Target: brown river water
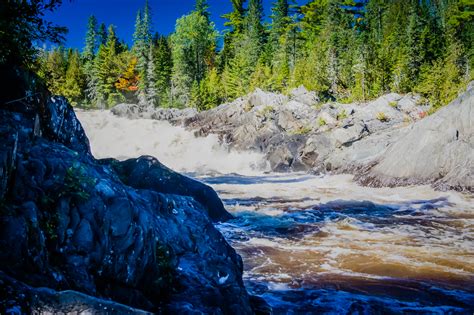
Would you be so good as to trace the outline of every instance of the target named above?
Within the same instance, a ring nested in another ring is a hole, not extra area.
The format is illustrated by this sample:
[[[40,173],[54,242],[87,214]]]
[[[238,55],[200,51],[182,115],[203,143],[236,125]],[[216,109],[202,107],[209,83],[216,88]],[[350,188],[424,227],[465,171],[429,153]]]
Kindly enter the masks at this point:
[[[192,133],[164,122],[117,118],[106,112],[77,112],[90,139],[94,155],[99,158],[112,157],[121,159],[146,154],[155,156],[170,167],[211,185],[217,192],[235,219],[217,226],[244,260],[244,280],[250,292],[262,297],[273,307],[275,314],[474,314],[474,196],[455,192],[438,192],[427,186],[377,189],[357,186],[348,175],[326,176],[321,177],[305,174],[273,174],[266,172],[265,162],[259,154],[231,152],[218,143],[217,137],[195,138]]]

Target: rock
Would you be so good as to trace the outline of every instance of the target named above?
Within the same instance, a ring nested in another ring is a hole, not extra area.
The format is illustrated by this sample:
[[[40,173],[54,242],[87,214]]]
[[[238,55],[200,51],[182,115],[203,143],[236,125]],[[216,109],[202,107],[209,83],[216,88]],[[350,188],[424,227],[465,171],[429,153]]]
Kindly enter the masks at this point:
[[[144,118],[145,119],[166,120],[176,124],[181,124],[185,120],[189,118],[193,117],[197,114],[197,110],[193,108],[187,108],[182,110],[174,108],[169,109],[157,108],[150,106],[145,106],[145,107],[134,104],[123,104],[125,103],[114,106],[110,111],[115,115],[132,119]]]
[[[116,314],[145,315],[152,313],[137,309],[105,299],[101,299],[78,292],[70,290],[66,291],[57,291],[46,288],[34,288],[12,278],[0,271],[0,280],[2,284],[0,287],[0,313],[3,314],[97,314]]]
[[[71,106],[64,97],[49,97],[45,105],[41,120],[41,129],[43,136],[52,141],[58,142],[63,144],[72,150],[82,154],[91,155],[89,142],[82,127]]]
[[[258,108],[270,106],[273,107],[277,107],[282,105],[288,102],[288,97],[284,96],[285,95],[270,92],[266,92],[262,90],[257,88],[254,92],[248,95],[243,102],[246,106]]]
[[[337,121],[336,118],[326,111],[322,111],[318,114],[317,119],[317,123],[319,127],[325,126],[329,126],[329,128],[333,128],[337,125]]]
[[[293,89],[290,93],[290,100],[292,100],[299,103],[304,104],[308,106],[312,106],[320,102],[319,98],[316,93],[312,91],[308,91],[302,84],[300,87]]]
[[[0,313],[9,310],[31,313],[39,309],[54,313],[58,310],[101,312],[98,306],[107,305],[112,313],[144,313],[136,309],[159,313],[176,310],[185,305],[187,309],[199,313],[253,313],[249,297],[242,280],[243,267],[241,258],[213,225],[211,219],[224,220],[230,217],[211,188],[165,168],[157,160],[147,157],[116,164],[95,160],[90,154],[88,141],[70,106],[62,99],[48,96],[20,111],[0,107],[0,149],[1,185],[0,232],[0,281],[6,281],[4,275],[23,285],[8,286],[20,288],[4,291],[5,285],[0,286],[2,302]],[[35,116],[41,114],[40,133],[35,133]],[[218,283],[222,276],[226,282]]]
[[[424,149],[425,155],[436,157],[432,170],[428,172],[428,167],[417,165],[415,161],[423,158],[412,154],[404,155],[401,147],[410,146],[417,148],[410,153],[417,152],[423,148],[414,140],[402,142],[401,138],[410,136],[416,139],[415,131],[410,131],[414,122],[426,119],[429,106],[423,103],[421,96],[414,94],[401,95],[396,93],[390,93],[370,102],[345,104],[331,102],[317,106],[310,106],[318,102],[316,94],[307,91],[303,86],[290,92],[289,97],[264,91],[258,89],[246,96],[208,111],[201,112],[182,121],[187,129],[195,130],[197,136],[205,136],[215,133],[230,149],[241,150],[254,150],[265,154],[273,171],[282,172],[308,170],[318,173],[339,173],[344,172],[359,174],[360,182],[372,185],[392,185],[414,183],[435,183],[437,188],[469,189],[468,177],[472,177],[464,159],[454,159],[454,153],[468,160],[466,152],[470,140],[456,142],[459,146],[447,141],[445,136],[459,130],[461,139],[466,132],[459,125],[466,117],[454,124],[455,128],[439,135],[440,142],[447,145],[441,150],[441,145],[432,145],[446,156],[453,156],[453,163],[444,158],[438,158],[438,151]],[[450,126],[455,117],[445,118],[446,123],[433,123],[438,130],[443,130],[442,125]],[[400,142],[396,153],[383,153],[389,148],[395,147],[395,142]],[[410,166],[406,174],[393,168],[390,163],[403,170],[405,163]],[[428,136],[425,130],[427,141],[434,141],[435,136]],[[404,157],[395,163],[399,154]],[[167,119],[165,114],[156,119]],[[444,181],[432,179],[444,177]],[[447,110],[441,110],[451,112],[453,105]],[[466,110],[464,115],[472,115]],[[377,162],[379,166],[372,168]],[[414,178],[407,180],[412,174]],[[415,130],[421,132],[418,126]],[[432,128],[427,125],[424,129]]]
[[[155,158],[148,156],[144,156],[137,159],[131,159],[121,162],[114,160],[103,160],[103,163],[107,164],[113,167],[125,184],[138,189],[147,189],[162,193],[179,195],[184,196],[190,196],[200,203],[206,210],[207,215],[214,221],[226,221],[233,217],[225,209],[222,202],[212,188],[198,181],[182,175],[171,170],[162,164]],[[121,221],[126,221],[124,215],[120,214],[119,216],[125,219]],[[117,209],[124,209],[123,205]]]
[[[358,176],[358,181],[364,184],[372,186],[390,186],[416,184],[432,184],[436,187],[443,189],[453,189],[474,192],[474,89],[470,89],[457,99],[434,114],[416,123],[402,136],[388,147],[386,151],[377,159],[376,165]]]
[[[398,102],[402,97],[396,93],[392,93],[387,95],[383,96],[356,109],[353,119],[355,121],[362,121],[367,127],[370,133],[378,132],[385,129],[392,128],[403,123],[404,119],[403,114],[394,107],[389,105],[393,102]]]

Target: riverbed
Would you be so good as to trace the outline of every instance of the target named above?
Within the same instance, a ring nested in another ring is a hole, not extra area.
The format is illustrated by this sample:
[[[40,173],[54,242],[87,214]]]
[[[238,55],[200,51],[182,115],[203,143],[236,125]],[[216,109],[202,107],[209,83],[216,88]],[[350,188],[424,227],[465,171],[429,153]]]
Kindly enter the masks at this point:
[[[117,118],[107,111],[77,112],[91,142],[92,152],[98,158],[112,157],[123,159],[146,154],[155,156],[168,166],[211,185],[217,192],[235,219],[218,225],[219,229],[244,260],[244,280],[250,292],[263,297],[273,308],[276,314],[340,314],[353,313],[366,314],[381,313],[473,314],[474,310],[474,197],[470,195],[453,192],[437,192],[427,185],[397,188],[368,188],[357,185],[349,175],[319,176],[302,173],[282,174],[269,173],[267,164],[260,154],[251,152],[233,152],[219,142],[217,137],[195,138],[193,133],[160,121]]]

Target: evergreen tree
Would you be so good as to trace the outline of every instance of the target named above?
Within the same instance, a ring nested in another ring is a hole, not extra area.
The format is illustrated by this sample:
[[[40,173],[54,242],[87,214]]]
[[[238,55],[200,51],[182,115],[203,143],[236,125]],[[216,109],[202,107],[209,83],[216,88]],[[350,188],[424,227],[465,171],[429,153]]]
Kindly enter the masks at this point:
[[[122,101],[123,97],[116,90],[116,84],[121,74],[121,70],[117,62],[117,56],[116,49],[118,45],[118,41],[116,36],[114,27],[111,25],[108,30],[108,36],[106,45],[101,45],[94,61],[93,79],[94,85],[93,89],[94,93],[94,100],[97,107],[102,108],[108,107],[114,105],[118,102]]]
[[[106,27],[107,26],[103,23],[101,23],[99,27],[97,35],[98,37],[98,46],[106,44],[108,35]]]
[[[195,11],[199,14],[204,16],[209,22],[210,18],[209,7],[207,0],[196,0],[195,7]]]
[[[137,69],[139,74],[138,97],[140,105],[149,105],[153,105],[154,101],[150,104],[149,103],[154,97],[147,95],[147,91],[153,91],[155,82],[151,80],[150,76],[153,71],[148,70],[149,67],[154,67],[154,59],[149,59],[150,55],[150,50],[152,45],[151,22],[151,9],[147,0],[142,14],[141,10],[137,14],[134,37],[134,44],[133,49],[134,53],[137,57]]]
[[[98,32],[97,27],[97,19],[92,14],[89,18],[87,28],[86,38],[85,43],[85,47],[83,53],[83,55],[86,61],[92,61],[94,57],[97,47],[97,40],[96,40]]]
[[[263,0],[249,0],[247,8],[244,0],[231,0],[233,11],[225,15],[227,28],[221,50],[216,52],[217,36],[206,0],[196,0],[195,10],[177,20],[175,32],[168,38],[157,35],[151,39],[151,11],[147,2],[137,16],[132,50],[116,38],[113,27],[105,37],[103,23],[98,30],[96,18],[90,16],[82,58],[78,58],[77,51],[56,48],[38,53],[37,71],[54,93],[66,95],[74,105],[96,103],[110,106],[126,97],[129,101],[162,106],[194,106],[201,110],[211,108],[222,102],[244,95],[256,88],[284,92],[301,85],[318,92],[322,98],[337,99],[344,101],[372,99],[390,91],[402,93],[417,91],[423,94],[436,108],[451,101],[473,76],[474,60],[474,5],[471,0],[404,0],[394,1],[372,0],[312,0],[300,8],[291,0],[274,0],[270,25],[263,26]]]
[[[170,100],[171,78],[173,66],[171,50],[170,46],[166,37],[157,35],[154,41],[154,45],[156,46],[154,58],[155,62],[155,72],[156,82],[155,86],[157,90],[158,96],[158,102],[159,106],[166,107],[171,105]]]
[[[156,76],[155,59],[154,46],[150,44],[148,56],[147,60],[148,62],[146,69],[146,81],[147,83],[145,92],[146,98],[146,104],[153,106],[157,105],[156,104],[157,98],[158,93],[157,92],[156,81],[157,83]]]
[[[226,66],[231,59],[235,56],[235,51],[236,47],[239,47],[239,43],[242,39],[242,34],[244,30],[245,12],[244,3],[245,5],[245,0],[231,0],[232,4],[233,11],[229,13],[223,15],[222,17],[227,20],[224,24],[227,28],[227,29],[224,35],[224,45],[220,55],[219,69],[222,71]]]
[[[247,41],[249,42],[248,47],[247,53],[249,58],[249,62],[252,66],[252,71],[254,70],[257,63],[263,50],[263,46],[265,41],[265,31],[262,24],[264,16],[264,12],[262,0],[250,0],[249,5],[248,14],[246,18],[247,22],[247,31],[246,29]]]
[[[84,97],[85,83],[85,79],[81,62],[81,59],[78,51],[74,50],[69,56],[68,61],[68,65],[65,77],[64,87],[62,95],[68,99],[72,106],[77,106],[83,101]]]
[[[97,99],[95,78],[93,75],[93,63],[95,54],[97,47],[97,20],[95,16],[91,15],[88,20],[87,30],[86,34],[85,45],[83,52],[84,64],[84,72],[86,76],[86,96],[87,100],[86,103],[91,104],[93,100]]]

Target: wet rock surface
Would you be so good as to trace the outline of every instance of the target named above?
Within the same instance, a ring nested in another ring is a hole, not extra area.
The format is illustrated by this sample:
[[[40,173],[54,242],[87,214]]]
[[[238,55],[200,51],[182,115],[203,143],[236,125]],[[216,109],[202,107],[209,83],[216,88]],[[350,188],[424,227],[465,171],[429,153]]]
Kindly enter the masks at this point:
[[[301,87],[290,92],[289,96],[257,90],[249,95],[207,111],[193,114],[190,110],[183,111],[169,110],[167,115],[129,114],[123,105],[112,111],[121,117],[165,119],[194,131],[197,137],[216,133],[222,142],[235,150],[252,150],[263,153],[272,170],[277,172],[304,171],[319,173],[352,173],[357,175],[360,183],[375,186],[388,186],[414,184],[434,184],[437,188],[472,191],[473,114],[472,108],[474,101],[472,89],[451,105],[428,117],[429,107],[418,94],[400,95],[392,92],[368,103],[341,104],[333,102],[321,104],[317,95]],[[435,163],[423,163],[427,156],[433,157]],[[409,165],[405,171],[403,165]]]
[[[175,173],[149,157],[117,163],[95,160],[90,153],[89,143],[70,105],[62,98],[49,97],[27,100],[30,106],[26,109],[20,104],[15,108],[0,106],[0,278],[2,282],[0,296],[0,314],[11,310],[21,313],[62,310],[99,312],[98,307],[111,307],[111,313],[145,313],[136,309],[152,312],[224,313],[252,314],[252,303],[242,281],[242,260],[213,225],[213,221],[230,218],[214,191],[207,186]]]

